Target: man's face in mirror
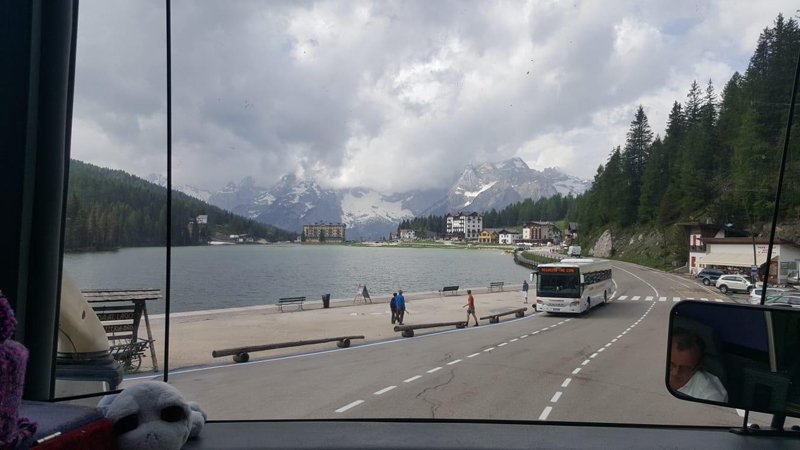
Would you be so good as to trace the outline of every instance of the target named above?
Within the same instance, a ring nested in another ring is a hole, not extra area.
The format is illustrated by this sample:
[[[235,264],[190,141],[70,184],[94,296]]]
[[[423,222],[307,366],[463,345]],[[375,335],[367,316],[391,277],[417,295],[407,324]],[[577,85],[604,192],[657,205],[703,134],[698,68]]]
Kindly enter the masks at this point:
[[[669,387],[673,390],[677,390],[683,387],[692,377],[698,369],[701,357],[701,353],[699,348],[693,346],[688,348],[680,349],[682,346],[673,340],[671,345],[670,360]]]

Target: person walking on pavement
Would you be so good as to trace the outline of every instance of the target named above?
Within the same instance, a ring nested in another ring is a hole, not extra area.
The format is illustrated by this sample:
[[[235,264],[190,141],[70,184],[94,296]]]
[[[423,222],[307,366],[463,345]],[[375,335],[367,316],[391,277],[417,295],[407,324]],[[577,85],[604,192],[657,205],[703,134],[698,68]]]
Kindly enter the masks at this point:
[[[475,312],[474,298],[470,290],[467,291],[468,296],[467,299],[467,303],[462,307],[467,307],[467,326],[469,326],[470,316],[474,317],[475,321],[474,326],[478,326],[478,319]]]
[[[403,321],[406,308],[405,305],[405,301],[402,290],[398,290],[398,294],[395,298],[396,312],[396,317],[399,325],[403,325]]]
[[[389,304],[391,312],[391,323],[393,324],[396,322],[397,318],[397,310],[396,301],[397,293],[393,293],[390,301]]]
[[[522,291],[525,305],[526,304],[528,303],[528,296],[529,286],[527,282],[527,280],[523,280]]]

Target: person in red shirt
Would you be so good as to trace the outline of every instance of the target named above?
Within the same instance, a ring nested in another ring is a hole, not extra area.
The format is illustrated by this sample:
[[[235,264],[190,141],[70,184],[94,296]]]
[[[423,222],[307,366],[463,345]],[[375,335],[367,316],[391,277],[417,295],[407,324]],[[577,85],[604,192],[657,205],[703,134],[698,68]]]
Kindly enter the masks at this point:
[[[469,325],[470,319],[470,315],[475,318],[475,322],[474,326],[478,326],[478,319],[475,312],[474,298],[470,290],[468,290],[467,304],[461,307],[467,307],[467,326]]]

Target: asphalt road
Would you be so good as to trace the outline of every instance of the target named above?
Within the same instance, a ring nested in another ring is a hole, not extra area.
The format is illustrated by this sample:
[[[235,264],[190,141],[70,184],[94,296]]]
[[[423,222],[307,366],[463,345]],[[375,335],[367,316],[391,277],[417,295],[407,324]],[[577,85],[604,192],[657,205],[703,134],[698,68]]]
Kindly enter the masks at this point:
[[[691,298],[713,301],[737,301],[737,297],[725,296],[694,281],[626,263],[613,262],[616,290],[613,301],[582,316],[551,316],[540,313],[491,325],[423,334],[411,339],[396,339],[318,353],[291,356],[236,365],[193,369],[171,373],[170,382],[183,392],[186,398],[199,402],[212,419],[424,418],[539,420],[620,423],[708,425],[740,425],[742,419],[735,409],[687,402],[673,398],[665,388],[668,313],[676,301]],[[767,416],[751,415],[751,422],[768,424]],[[480,295],[475,299],[480,317]]]

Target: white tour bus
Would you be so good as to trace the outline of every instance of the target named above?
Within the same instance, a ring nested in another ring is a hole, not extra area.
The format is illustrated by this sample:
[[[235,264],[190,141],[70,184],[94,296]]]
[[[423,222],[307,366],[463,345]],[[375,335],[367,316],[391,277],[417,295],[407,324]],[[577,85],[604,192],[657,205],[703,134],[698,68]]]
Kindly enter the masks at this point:
[[[613,286],[611,265],[608,261],[584,258],[564,259],[557,263],[538,265],[538,277],[536,289],[537,299],[537,310],[555,313],[584,313],[593,307],[606,303],[613,290]]]

